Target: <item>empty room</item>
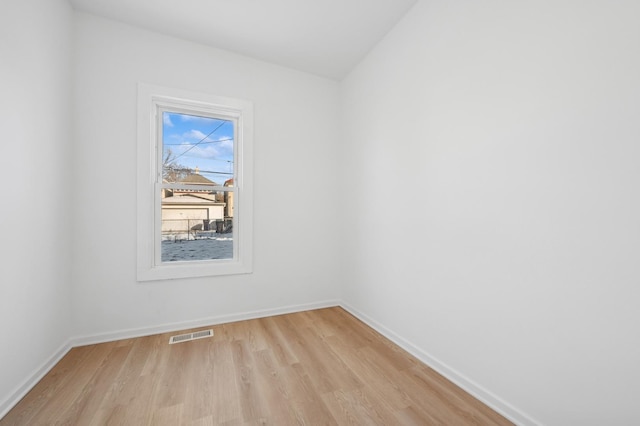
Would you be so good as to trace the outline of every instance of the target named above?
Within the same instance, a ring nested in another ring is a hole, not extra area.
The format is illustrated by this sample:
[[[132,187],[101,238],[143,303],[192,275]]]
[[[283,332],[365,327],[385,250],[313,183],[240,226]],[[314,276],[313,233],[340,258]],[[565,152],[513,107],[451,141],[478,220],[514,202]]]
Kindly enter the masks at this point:
[[[69,424],[184,425],[315,424],[640,425],[640,3],[636,1],[304,0],[5,0],[0,15],[0,66],[3,173],[0,304],[0,425]]]

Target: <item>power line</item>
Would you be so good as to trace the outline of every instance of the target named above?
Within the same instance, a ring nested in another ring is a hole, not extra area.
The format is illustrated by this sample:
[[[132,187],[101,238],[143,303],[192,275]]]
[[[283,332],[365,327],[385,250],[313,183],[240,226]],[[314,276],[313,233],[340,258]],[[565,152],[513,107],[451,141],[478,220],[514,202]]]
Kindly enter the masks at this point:
[[[199,144],[203,144],[218,143],[228,141],[232,141],[235,139],[233,138],[224,138],[226,139],[222,139],[215,141],[209,141],[199,142]],[[190,145],[190,143],[183,143],[185,142],[181,143],[168,144],[166,143],[162,145],[166,146],[181,146]]]
[[[198,173],[212,174],[229,175],[233,175],[233,173],[231,172],[210,171],[207,170],[198,170]],[[181,172],[186,172],[193,173],[195,169],[185,168],[174,168],[176,169],[171,169],[172,171]]]
[[[212,134],[226,123],[226,121],[222,121],[221,123],[208,134],[203,138],[184,152],[173,159],[175,161],[182,156],[203,142]]]
[[[227,172],[211,171],[207,171],[199,170],[199,173],[210,174],[227,175],[231,175],[232,177],[233,173],[231,172]]]
[[[234,163],[234,161],[225,159],[204,157],[200,155],[196,154],[192,154],[194,155],[186,155],[187,158],[200,160],[204,163],[216,162],[229,163]],[[185,165],[179,164],[176,166],[183,166]]]

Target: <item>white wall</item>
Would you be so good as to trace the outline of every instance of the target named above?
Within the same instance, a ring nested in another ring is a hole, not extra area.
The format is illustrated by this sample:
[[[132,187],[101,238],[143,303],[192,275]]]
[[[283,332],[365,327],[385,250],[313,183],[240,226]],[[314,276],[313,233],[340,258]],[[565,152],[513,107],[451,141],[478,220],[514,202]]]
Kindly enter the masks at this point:
[[[2,155],[2,181],[0,219],[2,239],[0,253],[0,336],[0,418],[10,405],[10,400],[26,390],[23,385],[64,346],[69,336],[70,286],[70,187],[71,153],[69,95],[70,89],[71,9],[63,0],[45,0],[31,1],[11,0],[3,3],[0,18],[0,144]]]
[[[76,17],[75,86],[75,185],[77,217],[74,226],[74,319],[76,335],[92,335],[265,310],[336,300],[337,284],[334,223],[336,171],[334,165],[339,133],[337,127],[338,83],[316,77],[84,14],[78,13]],[[138,82],[250,100],[254,102],[254,193],[254,274],[146,283],[136,283],[136,99]]]
[[[343,81],[343,119],[347,149],[344,166],[350,190],[344,200],[351,242],[344,265],[351,268],[343,296],[348,304],[469,380],[503,399],[524,422],[536,420],[549,425],[639,424],[640,343],[638,329],[640,322],[640,199],[640,48],[639,3],[630,1],[596,2],[569,1],[513,2],[496,0],[478,1],[421,1],[378,47]],[[398,212],[389,224],[389,211],[379,210],[380,200],[395,200]]]

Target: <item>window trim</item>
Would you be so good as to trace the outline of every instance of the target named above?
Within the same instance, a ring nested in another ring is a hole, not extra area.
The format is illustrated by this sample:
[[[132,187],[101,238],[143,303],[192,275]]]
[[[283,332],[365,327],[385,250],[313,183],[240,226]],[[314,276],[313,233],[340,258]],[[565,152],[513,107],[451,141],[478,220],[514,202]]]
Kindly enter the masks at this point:
[[[139,83],[138,88],[137,152],[137,281],[147,281],[251,273],[252,269],[253,217],[253,196],[252,192],[253,176],[253,104],[249,101]],[[234,186],[231,191],[234,195],[234,259],[174,262],[156,262],[156,252],[160,248],[157,199],[160,193],[157,177],[161,172],[158,168],[158,157],[161,147],[158,143],[157,115],[158,107],[167,107],[231,117],[237,120],[236,147]]]

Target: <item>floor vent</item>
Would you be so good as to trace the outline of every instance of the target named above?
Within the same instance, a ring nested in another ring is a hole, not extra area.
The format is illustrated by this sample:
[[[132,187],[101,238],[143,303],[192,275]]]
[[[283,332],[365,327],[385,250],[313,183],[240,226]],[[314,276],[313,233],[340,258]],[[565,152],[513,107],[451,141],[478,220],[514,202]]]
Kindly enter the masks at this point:
[[[173,336],[169,339],[169,344],[179,343],[199,339],[211,337],[213,336],[213,330],[205,330],[201,331]]]

